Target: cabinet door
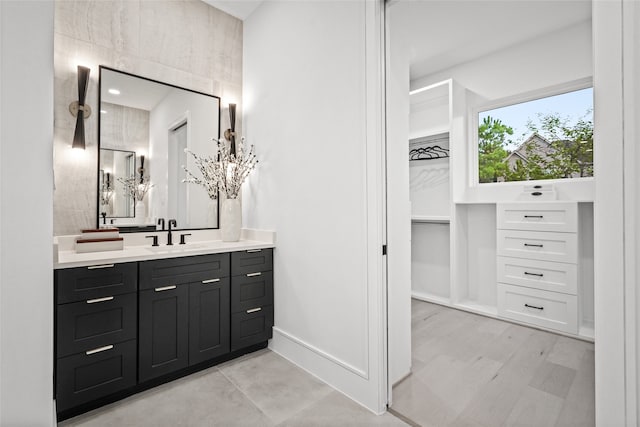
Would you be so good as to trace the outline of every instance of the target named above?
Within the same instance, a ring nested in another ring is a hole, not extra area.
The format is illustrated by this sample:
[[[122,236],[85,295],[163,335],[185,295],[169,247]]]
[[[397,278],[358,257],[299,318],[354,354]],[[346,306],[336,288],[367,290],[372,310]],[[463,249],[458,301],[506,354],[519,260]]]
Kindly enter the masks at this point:
[[[185,285],[169,285],[139,292],[139,381],[143,382],[156,377],[167,374],[188,366],[188,293],[189,287]]]
[[[230,348],[229,278],[212,279],[189,284],[190,297],[189,314],[190,318],[189,325],[189,364],[193,365],[216,357],[228,353]]]

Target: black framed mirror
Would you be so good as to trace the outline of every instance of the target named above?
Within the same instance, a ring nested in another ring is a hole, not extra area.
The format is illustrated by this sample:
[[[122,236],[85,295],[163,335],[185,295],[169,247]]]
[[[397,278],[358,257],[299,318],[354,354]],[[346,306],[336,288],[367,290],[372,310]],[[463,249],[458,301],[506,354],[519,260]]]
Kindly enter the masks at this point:
[[[128,73],[100,65],[99,88],[99,114],[98,211],[96,215],[98,227],[112,224],[124,231],[147,231],[155,228],[159,218],[176,219],[179,229],[219,228],[218,198],[211,199],[203,187],[182,182],[185,177],[184,166],[195,171],[192,156],[186,157],[185,148],[203,156],[214,156],[216,152],[216,140],[220,137],[220,98],[215,96]],[[115,157],[118,157],[118,176],[114,175]]]

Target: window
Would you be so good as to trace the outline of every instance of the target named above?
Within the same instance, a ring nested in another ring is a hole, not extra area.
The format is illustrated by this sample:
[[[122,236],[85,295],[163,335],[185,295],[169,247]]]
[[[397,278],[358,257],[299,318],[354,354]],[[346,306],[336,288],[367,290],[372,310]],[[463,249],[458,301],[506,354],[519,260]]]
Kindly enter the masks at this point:
[[[483,183],[589,177],[593,177],[593,88],[588,88],[478,112],[478,182]]]

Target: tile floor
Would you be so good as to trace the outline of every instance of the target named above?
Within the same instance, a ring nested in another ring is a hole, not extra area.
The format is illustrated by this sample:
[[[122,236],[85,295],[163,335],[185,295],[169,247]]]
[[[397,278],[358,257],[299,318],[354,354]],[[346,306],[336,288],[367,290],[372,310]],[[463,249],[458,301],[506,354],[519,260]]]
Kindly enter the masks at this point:
[[[586,427],[594,425],[594,345],[590,343],[449,308],[412,299],[412,374],[394,387],[392,410],[417,425],[426,426],[575,426]]]
[[[84,426],[109,427],[155,427],[272,426],[390,426],[407,426],[404,422],[388,413],[381,416],[377,416],[296,366],[269,350],[265,349],[222,364],[144,392],[96,410],[59,423],[60,427]]]

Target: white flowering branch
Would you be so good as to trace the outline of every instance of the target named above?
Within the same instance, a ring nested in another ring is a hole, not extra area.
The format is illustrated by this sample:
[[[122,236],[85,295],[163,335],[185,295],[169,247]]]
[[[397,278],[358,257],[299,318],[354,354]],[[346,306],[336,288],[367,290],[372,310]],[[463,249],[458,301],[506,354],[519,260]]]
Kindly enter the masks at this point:
[[[188,177],[182,181],[202,185],[207,191],[210,198],[214,199],[213,194],[217,195],[218,191],[225,194],[226,198],[233,199],[238,197],[241,187],[245,180],[258,162],[252,145],[248,153],[244,152],[244,136],[238,145],[236,154],[232,154],[228,145],[223,141],[213,140],[218,143],[217,154],[218,161],[210,157],[200,157],[186,148],[185,151],[193,156],[196,164],[202,176],[201,178],[196,177],[185,167],[183,167]]]
[[[117,180],[123,184],[124,189],[133,199],[138,201],[142,201],[147,193],[154,185],[150,183],[149,176],[145,176],[139,177],[133,176],[129,178],[122,178],[118,177]]]

